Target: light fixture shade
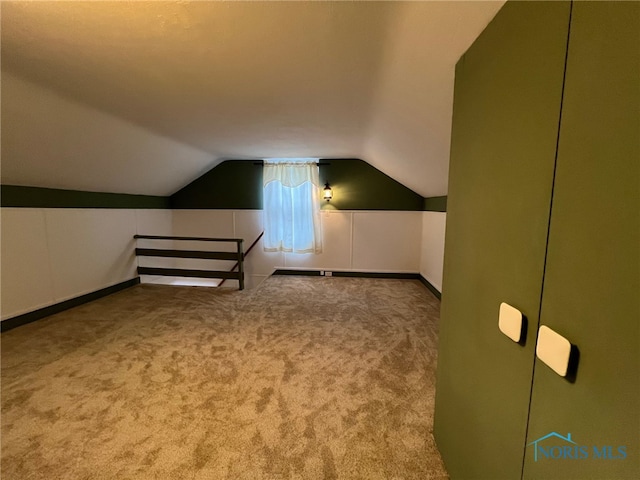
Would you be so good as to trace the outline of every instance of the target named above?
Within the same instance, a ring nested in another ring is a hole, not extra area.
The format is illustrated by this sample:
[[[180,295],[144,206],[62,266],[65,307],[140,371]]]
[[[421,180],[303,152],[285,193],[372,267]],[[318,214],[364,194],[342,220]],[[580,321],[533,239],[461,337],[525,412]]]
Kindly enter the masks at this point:
[[[332,195],[332,190],[328,182],[326,182],[325,187],[323,191],[323,197],[326,201],[330,201],[332,199],[333,193]]]

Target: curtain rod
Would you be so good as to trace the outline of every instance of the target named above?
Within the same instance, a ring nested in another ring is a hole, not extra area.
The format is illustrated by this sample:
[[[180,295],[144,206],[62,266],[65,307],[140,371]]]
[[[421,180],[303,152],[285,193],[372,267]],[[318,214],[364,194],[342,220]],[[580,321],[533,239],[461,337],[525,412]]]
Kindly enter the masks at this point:
[[[316,163],[319,166],[328,166],[332,164],[328,162],[323,162],[321,161]],[[263,166],[264,164],[264,162],[262,161],[260,162],[254,162],[253,165],[259,166]]]

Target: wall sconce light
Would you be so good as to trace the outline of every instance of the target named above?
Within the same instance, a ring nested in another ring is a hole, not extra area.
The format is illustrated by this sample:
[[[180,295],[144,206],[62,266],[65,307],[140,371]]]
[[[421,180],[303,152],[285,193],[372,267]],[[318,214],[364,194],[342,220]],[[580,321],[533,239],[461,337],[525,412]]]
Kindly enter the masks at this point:
[[[329,184],[329,182],[326,182],[325,187],[323,191],[323,198],[328,202],[332,199],[333,193],[332,195],[332,190]]]

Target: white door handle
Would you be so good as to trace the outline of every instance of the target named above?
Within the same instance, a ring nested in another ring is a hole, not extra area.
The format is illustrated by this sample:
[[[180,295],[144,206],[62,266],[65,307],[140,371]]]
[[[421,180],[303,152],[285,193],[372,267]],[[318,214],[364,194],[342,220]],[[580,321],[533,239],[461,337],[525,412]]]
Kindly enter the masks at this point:
[[[508,304],[503,302],[500,306],[499,315],[499,330],[515,342],[520,342],[523,336],[523,318],[524,318],[521,312],[517,309]]]
[[[566,377],[568,371],[572,347],[571,343],[564,337],[545,325],[541,325],[539,329],[536,350],[536,354],[538,358],[562,377]]]

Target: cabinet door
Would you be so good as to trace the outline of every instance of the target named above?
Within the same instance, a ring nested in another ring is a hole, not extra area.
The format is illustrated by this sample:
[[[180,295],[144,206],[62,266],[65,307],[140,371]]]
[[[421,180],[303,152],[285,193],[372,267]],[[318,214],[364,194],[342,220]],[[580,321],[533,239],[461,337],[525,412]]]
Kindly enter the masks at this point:
[[[557,164],[541,315],[541,321],[574,343],[579,350],[578,370],[573,384],[559,376],[540,361],[536,361],[528,443],[553,431],[563,436],[571,435],[572,443],[553,437],[541,442],[536,462],[533,445],[526,448],[525,479],[609,479],[640,478],[639,450],[640,372],[639,365],[640,281],[640,235],[640,146],[640,4],[636,2],[574,2],[573,6]]]
[[[435,438],[452,479],[515,479],[521,477],[534,356],[535,334],[538,320],[561,100],[570,6],[568,2],[507,2],[494,19],[459,62],[456,72],[442,304],[436,395]],[[529,317],[524,345],[516,344],[498,329],[498,315],[501,302],[508,302]]]

